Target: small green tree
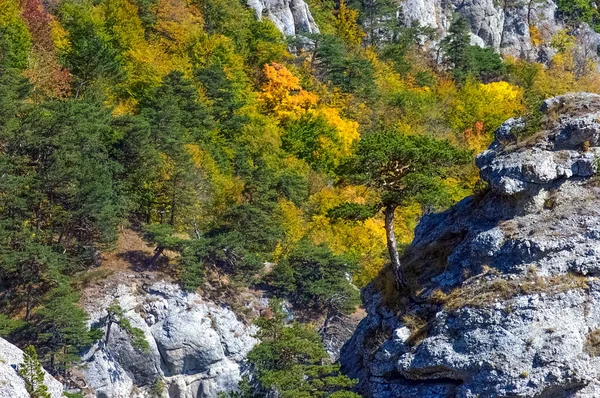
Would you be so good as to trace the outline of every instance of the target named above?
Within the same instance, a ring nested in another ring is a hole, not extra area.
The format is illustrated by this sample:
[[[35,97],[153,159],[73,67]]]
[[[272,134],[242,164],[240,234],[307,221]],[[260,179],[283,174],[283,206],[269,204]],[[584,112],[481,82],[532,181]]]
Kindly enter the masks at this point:
[[[148,260],[147,266],[149,267],[153,266],[161,255],[163,254],[164,250],[178,250],[181,244],[182,239],[174,236],[175,231],[171,225],[165,224],[152,224],[144,227],[144,238],[149,242],[155,245],[154,254],[152,258]]]
[[[47,386],[44,383],[45,373],[38,358],[36,350],[33,345],[30,345],[25,348],[23,358],[23,363],[18,366],[18,373],[24,380],[27,392],[29,393],[31,398],[50,398],[51,396]]]
[[[324,147],[324,143],[323,138],[327,138],[337,145],[339,140],[337,132],[322,116],[305,115],[299,119],[292,121],[286,126],[285,133],[282,138],[282,148],[286,151],[304,160],[315,170],[323,172],[332,172],[335,165],[332,157],[323,158],[323,154],[327,152]]]
[[[362,96],[367,96],[372,95],[375,85],[375,69],[372,63],[347,47],[340,38],[330,35],[322,35],[317,42],[315,53],[319,72],[323,74],[323,80],[327,81],[335,86],[339,87],[342,91],[355,93]]]
[[[27,324],[21,320],[13,319],[9,318],[6,314],[0,314],[0,337],[5,338],[21,328]]]
[[[79,351],[91,342],[89,333],[86,324],[88,318],[86,312],[78,306],[79,296],[68,284],[63,283],[51,291],[43,307],[36,312],[37,328],[39,332],[38,339],[43,346],[49,360],[47,368],[56,373],[64,374],[71,363],[79,359]]]
[[[425,135],[407,135],[391,129],[383,132],[368,134],[359,143],[355,157],[349,163],[347,171],[351,180],[377,189],[380,194],[380,202],[372,208],[373,214],[380,209],[384,210],[387,246],[397,284],[402,287],[406,284],[405,273],[400,260],[394,228],[395,211],[399,206],[414,202],[420,203],[425,208],[434,208],[449,204],[450,198],[443,185],[443,179],[448,173],[451,166],[469,163],[472,158],[470,153],[455,147],[449,141],[436,139]],[[352,208],[345,204],[345,208],[334,209],[330,213],[351,217]],[[354,205],[354,210],[362,208]],[[362,207],[363,213],[369,209]]]
[[[153,266],[161,254],[166,250],[177,251],[180,255],[178,264],[179,270],[180,281],[183,288],[189,291],[194,291],[201,284],[204,274],[204,264],[208,259],[210,252],[210,242],[206,239],[199,235],[194,239],[183,239],[176,236],[172,227],[166,224],[152,224],[144,227],[144,238],[155,245],[154,253],[153,257],[148,260],[147,266]]]
[[[136,327],[132,326],[130,321],[125,316],[123,310],[117,302],[113,302],[107,309],[105,343],[108,344],[110,336],[112,325],[115,324],[119,325],[121,329],[127,333],[131,339],[133,347],[143,352],[150,352],[150,346],[142,330]]]
[[[471,45],[471,33],[468,20],[463,16],[457,13],[449,29],[448,34],[440,43],[440,49],[443,53],[443,63],[451,72],[455,80],[459,83],[464,83],[470,75],[475,77],[479,80],[485,82],[492,81],[502,76],[505,72],[505,66],[501,57],[492,48],[483,48]]]
[[[468,73],[484,83],[500,79],[506,72],[506,67],[500,55],[490,48],[484,48],[477,46],[469,46],[467,50],[468,59]]]
[[[351,313],[359,303],[359,290],[350,283],[351,274],[356,268],[356,262],[349,258],[334,255],[326,245],[316,245],[307,240],[303,240],[287,257],[284,261],[278,264],[268,278],[280,295],[289,298],[291,302],[303,308],[310,308],[319,313],[326,312],[325,322],[322,330],[325,332],[331,320],[340,315]]]
[[[328,355],[324,348],[318,333],[305,325],[295,323],[288,326],[284,323],[285,315],[279,301],[273,300],[270,305],[273,312],[271,318],[261,318],[256,322],[260,329],[257,336],[262,342],[251,350],[248,356],[248,360],[254,367],[260,390],[255,396],[264,396],[269,391],[275,391],[283,398],[314,398],[335,397],[356,398],[360,396],[350,391],[356,382],[341,374],[339,364],[330,364]]]
[[[468,19],[457,13],[452,22],[448,31],[448,35],[440,42],[440,49],[444,52],[443,62],[451,71],[456,81],[461,82],[465,81],[469,72],[469,56],[468,52],[470,44],[470,31]]]

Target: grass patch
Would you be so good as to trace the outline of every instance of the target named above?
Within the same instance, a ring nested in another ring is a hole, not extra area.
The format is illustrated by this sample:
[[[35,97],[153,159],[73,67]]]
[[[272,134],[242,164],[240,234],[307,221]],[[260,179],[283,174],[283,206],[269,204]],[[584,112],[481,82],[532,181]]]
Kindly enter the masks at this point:
[[[409,248],[401,259],[401,263],[404,264],[408,287],[413,296],[417,296],[431,285],[431,279],[441,274],[447,270],[448,264],[448,257],[463,240],[468,231],[460,231],[458,232],[448,232],[426,246],[421,246],[413,248]]]
[[[404,316],[403,315],[402,320],[404,324],[411,332],[411,333],[407,341],[408,344],[413,347],[419,344],[427,337],[428,325],[427,320],[416,314],[408,314]]]
[[[97,282],[102,281],[106,279],[113,274],[114,274],[114,270],[105,268],[97,268],[93,269],[79,273],[73,279],[73,285],[76,290],[81,290]]]
[[[521,295],[529,295],[539,293],[545,293],[550,295],[554,295],[572,290],[588,288],[588,278],[571,274],[547,277],[542,277],[534,275],[529,275],[524,279],[507,280],[505,279],[496,279],[489,281],[480,281],[476,283],[457,288],[448,294],[438,291],[433,294],[432,298],[435,302],[443,304],[445,310],[454,311],[464,307],[474,307],[479,308],[488,306],[499,301],[505,301]]]
[[[413,298],[418,297],[432,285],[431,279],[446,271],[448,264],[448,257],[466,236],[466,231],[449,232],[427,245],[407,249],[401,259],[406,277],[407,285],[402,291],[398,290],[393,272],[388,263],[372,281],[374,288],[382,293],[382,305],[399,312],[404,312]]]
[[[586,338],[586,342],[584,346],[584,351],[591,356],[596,357],[600,356],[600,329],[595,329],[588,334]]]
[[[403,291],[399,291],[395,279],[394,274],[389,264],[387,264],[372,281],[373,285],[376,290],[382,293],[382,305],[396,311],[403,311],[410,301],[410,294],[408,290]]]

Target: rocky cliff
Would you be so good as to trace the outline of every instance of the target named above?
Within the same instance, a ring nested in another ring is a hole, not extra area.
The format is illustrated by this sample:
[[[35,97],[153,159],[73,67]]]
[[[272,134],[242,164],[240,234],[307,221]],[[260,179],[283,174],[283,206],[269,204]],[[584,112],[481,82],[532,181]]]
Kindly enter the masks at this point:
[[[399,22],[408,27],[415,23],[433,28],[437,33],[438,39],[445,36],[456,13],[463,15],[470,22],[472,44],[492,48],[498,52],[516,57],[546,62],[551,59],[556,51],[549,45],[554,34],[567,27],[557,14],[557,4],[552,0],[513,1],[481,0],[401,0],[399,4],[399,13],[385,18],[401,17]],[[315,33],[319,33],[319,29],[306,2],[302,0],[249,0],[248,5],[256,12],[258,19],[268,17],[282,33],[289,36]],[[587,25],[583,24],[575,28],[569,28],[570,33],[574,34],[581,57],[598,60],[598,50],[600,43],[600,35]],[[376,34],[386,37],[390,36],[388,32],[378,30]]]
[[[495,143],[476,159],[482,179],[488,182],[489,190],[464,200],[444,213],[426,216],[417,228],[414,241],[402,257],[410,283],[410,292],[395,293],[380,280],[364,291],[364,299],[368,314],[342,351],[342,365],[351,376],[360,378],[360,387],[366,397],[441,397],[600,397],[600,249],[600,181],[597,173],[600,156],[600,96],[588,94],[571,94],[546,101],[543,107],[545,115],[538,132],[517,141],[515,136],[524,134],[522,120],[510,120],[497,131]]]
[[[17,372],[18,367],[23,361],[23,353],[20,349],[0,337],[0,397],[21,398],[29,398],[30,396],[26,389],[24,381]],[[44,383],[48,388],[51,398],[58,398],[63,397],[63,385],[47,373],[45,373]]]
[[[470,22],[472,35],[472,44],[492,48],[499,52],[517,57],[544,62],[552,58],[554,51],[549,45],[552,37],[560,30],[566,27],[558,17],[556,3],[552,0],[530,1],[464,0],[405,0],[400,3],[403,23],[409,26],[415,23],[434,28],[440,37],[445,37],[455,12],[462,15]],[[600,42],[600,35],[584,24],[573,31],[577,39],[578,48],[588,57],[597,57],[597,49]]]
[[[259,19],[266,17],[271,20],[280,31],[289,37],[298,34],[320,33],[315,22],[308,6],[303,0],[248,0],[248,6],[254,10]]]
[[[456,13],[466,17],[471,26],[471,44],[492,48],[498,52],[521,58],[546,62],[552,58],[554,51],[549,44],[553,36],[560,30],[566,28],[564,22],[558,17],[556,3],[552,0],[515,1],[479,0],[402,0],[400,4],[400,22],[409,27],[414,23],[434,28],[440,39],[445,36]],[[577,47],[583,56],[597,58],[597,49],[600,42],[600,35],[585,24],[574,29],[569,27],[570,32],[574,34],[577,40]]]
[[[85,355],[80,366],[72,371],[73,379],[78,381],[78,387],[92,396],[103,398],[122,398],[150,396],[149,391],[173,398],[215,398],[219,392],[235,390],[243,372],[245,355],[257,343],[253,336],[255,328],[240,321],[230,309],[205,300],[197,294],[183,292],[177,285],[160,280],[154,282],[151,277],[132,273],[120,273],[111,277],[112,281],[101,283],[98,289],[85,292],[88,297],[84,305],[90,316],[92,326],[99,327],[106,336],[107,322],[107,308],[115,303],[119,305],[129,326],[113,322],[108,338],[97,344]],[[132,338],[131,328],[141,330],[149,348],[140,348]]]

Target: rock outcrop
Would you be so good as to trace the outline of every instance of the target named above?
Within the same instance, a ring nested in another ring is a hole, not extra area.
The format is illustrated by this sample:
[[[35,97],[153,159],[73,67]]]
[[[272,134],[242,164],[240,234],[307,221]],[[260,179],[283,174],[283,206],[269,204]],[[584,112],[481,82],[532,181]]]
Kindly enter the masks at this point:
[[[395,15],[382,16],[387,20],[394,19],[407,27],[416,23],[433,28],[437,33],[438,40],[446,36],[455,14],[460,14],[467,18],[471,27],[471,44],[491,48],[498,52],[516,57],[535,61],[548,62],[556,52],[550,45],[552,37],[566,26],[557,14],[557,6],[554,0],[511,1],[485,0],[401,0],[399,4],[399,12]],[[319,29],[312,15],[308,5],[304,0],[248,0],[248,6],[254,10],[259,19],[265,17],[271,20],[282,33],[289,36],[319,33]],[[600,42],[600,35],[585,23],[574,29],[569,27],[569,32],[575,36],[578,55],[582,62],[589,57],[599,62],[598,49]],[[385,39],[394,36],[385,28],[371,29],[365,25],[365,30]]]
[[[132,327],[140,329],[149,345],[147,350],[136,347],[129,331],[113,322],[108,340],[97,344],[83,357],[83,363],[72,373],[83,382],[79,386],[101,398],[145,397],[148,391],[159,389],[170,398],[215,398],[218,393],[235,390],[243,372],[245,356],[256,343],[254,336],[255,328],[242,323],[229,308],[206,301],[197,294],[184,292],[176,285],[162,281],[154,282],[136,280],[136,274],[124,275],[121,282],[106,286],[98,296],[91,297],[85,305],[93,324],[106,332],[106,322],[107,308],[114,302],[118,303]]]
[[[436,29],[440,37],[444,37],[447,33],[454,14],[458,13],[467,18],[471,26],[472,44],[492,48],[502,53],[533,60],[548,61],[555,51],[548,45],[552,37],[566,25],[556,16],[557,6],[553,0],[512,2],[508,1],[483,0],[406,0],[401,3],[403,23],[409,26],[416,22]],[[600,41],[600,35],[584,24],[574,32],[578,41],[578,47],[589,56],[596,56],[596,50]]]
[[[248,6],[254,10],[259,19],[266,17],[271,20],[280,31],[288,36],[293,36],[299,34],[319,33],[318,27],[314,20],[309,8],[304,0],[248,0]]]
[[[600,180],[597,174],[600,161],[600,95],[571,94],[546,101],[543,108],[545,116],[538,132],[524,139],[523,120],[511,120],[498,130],[495,143],[476,160],[483,179],[489,183],[489,190],[464,200],[444,213],[425,216],[417,228],[414,241],[403,256],[412,293],[393,294],[389,289],[369,287],[362,293],[368,314],[342,351],[341,363],[350,376],[360,378],[360,390],[368,397],[441,398],[508,397],[600,397],[600,279]]]
[[[0,337],[0,397],[21,398],[29,398],[30,396],[26,389],[24,381],[17,372],[18,368],[23,362],[23,352],[18,348]],[[63,397],[63,385],[46,372],[45,373],[44,383],[48,388],[51,398],[58,398]]]

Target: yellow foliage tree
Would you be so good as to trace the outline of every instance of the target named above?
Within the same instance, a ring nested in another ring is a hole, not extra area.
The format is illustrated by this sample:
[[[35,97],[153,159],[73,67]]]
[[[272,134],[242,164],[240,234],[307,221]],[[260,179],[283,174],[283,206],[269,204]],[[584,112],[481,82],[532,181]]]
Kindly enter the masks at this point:
[[[323,116],[330,126],[334,127],[337,133],[339,145],[335,150],[339,153],[339,157],[345,157],[350,156],[353,143],[359,139],[360,139],[359,126],[358,122],[343,119],[340,114],[337,108],[323,107],[313,112],[319,116]]]
[[[266,110],[270,111],[280,120],[296,119],[302,116],[309,109],[317,105],[318,98],[316,95],[305,90],[299,85],[299,79],[295,76],[284,66],[280,64],[275,63],[264,65],[263,71],[266,81],[262,86],[259,98]]]
[[[308,226],[304,219],[303,211],[299,208],[291,201],[283,199],[279,201],[277,208],[277,214],[284,231],[284,238],[277,246],[273,255],[273,260],[278,261],[291,251],[306,234],[308,229]]]
[[[340,0],[339,7],[335,21],[335,27],[337,36],[341,38],[344,42],[352,47],[359,47],[365,35],[357,21],[359,14],[357,10],[349,8],[344,0]]]
[[[203,176],[207,181],[204,195],[201,199],[200,208],[201,216],[197,218],[207,225],[221,215],[231,206],[242,202],[242,192],[244,187],[244,183],[239,177],[224,173],[219,167],[215,159],[198,145],[194,144],[186,144],[186,150],[191,156],[194,166],[200,170]]]
[[[139,45],[144,41],[144,29],[141,21],[138,15],[138,7],[129,0],[105,0],[102,5],[104,14],[104,21],[105,27],[109,30],[111,38],[120,49],[127,50]]]
[[[552,37],[551,45],[557,50],[557,54],[553,58],[548,67],[540,67],[536,76],[533,89],[537,90],[542,96],[547,97],[559,95],[573,91],[581,91],[600,92],[600,76],[594,63],[585,53],[585,50],[576,46],[576,42],[574,37],[568,34],[566,30],[561,30]]]
[[[529,25],[529,30],[531,42],[534,47],[537,47],[545,43],[541,32],[539,28],[535,25]]]
[[[71,44],[68,36],[68,32],[66,31],[55,17],[51,17],[51,36],[55,47],[58,53],[64,53],[68,52],[71,47]]]
[[[183,51],[193,39],[203,33],[203,20],[200,12],[196,7],[187,4],[186,0],[159,0],[156,13],[156,22],[154,29],[157,33],[159,42],[165,50],[171,53],[178,53]]]
[[[476,151],[480,151],[486,148],[493,138],[491,134],[506,120],[522,113],[525,109],[523,101],[523,90],[504,81],[483,84],[469,79],[460,91],[451,108],[448,117],[453,128],[465,135],[468,147]]]

